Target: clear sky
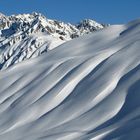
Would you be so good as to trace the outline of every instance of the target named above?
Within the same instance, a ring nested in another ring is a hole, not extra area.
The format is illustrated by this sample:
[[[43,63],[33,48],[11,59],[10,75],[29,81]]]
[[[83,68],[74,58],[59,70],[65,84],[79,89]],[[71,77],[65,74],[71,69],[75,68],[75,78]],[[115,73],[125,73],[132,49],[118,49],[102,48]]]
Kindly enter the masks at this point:
[[[90,18],[103,23],[109,23],[113,24],[118,23],[124,23],[129,21],[140,17],[140,0],[0,0],[0,12],[5,14],[8,15],[22,13],[31,13],[34,11],[39,12],[43,14],[49,18],[61,20],[67,22],[76,23],[85,18]]]

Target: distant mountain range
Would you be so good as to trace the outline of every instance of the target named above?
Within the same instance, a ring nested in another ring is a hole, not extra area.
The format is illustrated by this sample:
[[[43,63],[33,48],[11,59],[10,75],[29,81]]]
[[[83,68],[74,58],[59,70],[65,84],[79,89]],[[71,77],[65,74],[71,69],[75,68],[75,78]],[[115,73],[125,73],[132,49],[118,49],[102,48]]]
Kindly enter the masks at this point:
[[[65,23],[60,21],[48,19],[41,14],[39,13],[34,13],[30,14],[23,14],[7,16],[3,14],[0,14],[0,69],[4,69],[14,64],[30,58],[36,57],[43,53],[56,47],[65,42],[83,35],[93,32],[97,31],[104,28],[109,25],[103,24],[101,24],[93,20],[87,19],[83,20],[79,23],[75,25],[73,25],[69,23]]]

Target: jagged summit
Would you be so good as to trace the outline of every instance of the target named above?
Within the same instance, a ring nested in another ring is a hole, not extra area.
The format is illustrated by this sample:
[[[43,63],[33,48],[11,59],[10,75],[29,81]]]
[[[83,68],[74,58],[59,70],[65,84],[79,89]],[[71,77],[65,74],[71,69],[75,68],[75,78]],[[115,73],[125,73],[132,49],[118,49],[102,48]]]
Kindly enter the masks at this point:
[[[105,27],[105,25],[101,24],[98,23],[92,20],[84,20],[79,23],[80,24],[74,25],[73,25],[69,23],[65,23],[60,21],[48,19],[40,13],[35,12],[31,14],[22,14],[7,16],[0,14],[0,69],[4,69],[14,64],[24,60],[38,56],[43,53],[46,52],[67,41],[85,34],[96,31]]]
[[[1,18],[6,16],[4,14],[0,12],[0,18]]]
[[[85,19],[81,21],[77,26],[78,29],[82,29],[80,28],[87,29],[91,29],[95,30],[99,28],[99,29],[104,27],[103,26],[103,25],[96,22],[96,21],[89,19]]]

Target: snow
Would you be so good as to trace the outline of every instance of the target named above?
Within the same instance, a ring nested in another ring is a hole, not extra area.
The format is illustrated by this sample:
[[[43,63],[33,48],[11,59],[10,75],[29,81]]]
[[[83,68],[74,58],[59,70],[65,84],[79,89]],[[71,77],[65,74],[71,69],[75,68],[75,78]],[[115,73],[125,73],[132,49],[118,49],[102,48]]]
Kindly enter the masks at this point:
[[[69,140],[105,140],[114,139],[125,140],[140,139],[139,129],[140,123],[139,119],[140,113],[140,97],[139,93],[140,89],[140,30],[140,19],[124,25],[114,25],[106,28],[95,33],[91,33],[72,40],[62,44],[55,48],[53,47],[46,53],[38,57],[15,64],[4,70],[0,71],[0,139],[5,140]],[[47,40],[44,44],[48,45],[48,39],[50,43],[51,37],[45,34],[38,37],[34,36],[28,41],[31,42],[35,39]]]

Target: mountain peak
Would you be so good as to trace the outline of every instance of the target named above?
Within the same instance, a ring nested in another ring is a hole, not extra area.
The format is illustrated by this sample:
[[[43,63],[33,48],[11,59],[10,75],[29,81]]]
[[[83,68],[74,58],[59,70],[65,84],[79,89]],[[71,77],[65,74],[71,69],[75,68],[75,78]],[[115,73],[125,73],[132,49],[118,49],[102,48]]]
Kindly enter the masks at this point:
[[[87,26],[93,26],[101,28],[103,28],[103,26],[99,23],[91,19],[84,19],[78,24],[80,25],[89,27]]]
[[[99,29],[101,29],[105,27],[104,25],[97,22],[93,20],[89,19],[85,19],[81,21],[80,22],[77,26],[77,27],[81,32],[86,33],[93,32]]]

